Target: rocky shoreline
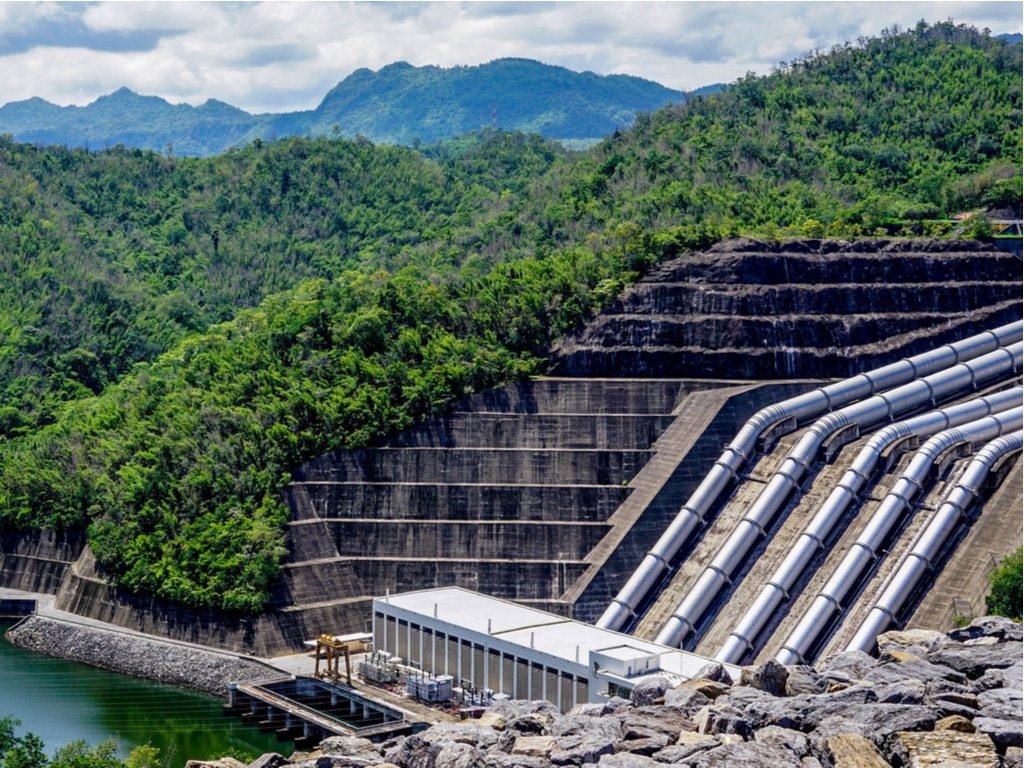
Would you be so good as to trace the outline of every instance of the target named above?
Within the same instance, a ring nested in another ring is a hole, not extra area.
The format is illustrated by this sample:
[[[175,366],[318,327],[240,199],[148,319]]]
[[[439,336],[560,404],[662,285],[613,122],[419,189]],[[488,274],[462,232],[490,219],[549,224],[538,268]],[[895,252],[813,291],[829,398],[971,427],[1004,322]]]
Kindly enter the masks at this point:
[[[378,744],[351,736],[326,739],[316,751],[286,757],[266,753],[247,768],[539,768],[596,764],[602,768],[659,768],[665,765],[696,768],[1003,768],[1022,765],[1022,627],[1006,619],[987,617],[947,634],[917,630],[887,633],[879,638],[880,657],[852,651],[833,655],[812,666],[784,666],[774,662],[744,668],[740,681],[733,681],[721,665],[709,664],[697,678],[671,689],[666,678],[650,677],[634,688],[630,699],[580,705],[563,715],[545,701],[511,701],[489,708],[480,720],[434,726],[418,734]],[[240,762],[227,758],[211,762],[191,761],[187,768],[244,768]]]
[[[231,654],[124,632],[85,625],[34,614],[7,631],[6,637],[15,646],[55,657],[84,663],[107,670],[196,690],[226,699],[228,682],[266,677],[280,673],[271,666]]]

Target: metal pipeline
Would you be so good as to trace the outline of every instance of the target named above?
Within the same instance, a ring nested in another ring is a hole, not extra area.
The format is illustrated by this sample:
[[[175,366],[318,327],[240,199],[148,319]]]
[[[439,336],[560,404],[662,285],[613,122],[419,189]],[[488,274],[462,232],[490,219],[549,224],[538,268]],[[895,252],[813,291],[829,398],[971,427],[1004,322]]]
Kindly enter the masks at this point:
[[[877,558],[889,535],[912,506],[933,467],[948,450],[963,443],[976,444],[1022,428],[1024,409],[1019,406],[937,434],[928,440],[914,456],[909,465],[883,500],[847,554],[784,643],[775,658],[782,664],[804,663],[823,630],[828,627],[836,614],[841,612],[843,602]]]
[[[923,414],[885,427],[871,437],[804,530],[784,560],[732,631],[728,639],[714,656],[715,660],[726,663],[737,663],[748,650],[754,650],[754,641],[769,619],[777,615],[778,607],[790,598],[790,593],[799,578],[806,574],[811,561],[875,473],[884,451],[892,445],[909,437],[925,437],[1019,405],[1024,399],[1024,387],[1018,386],[991,395]]]
[[[656,637],[656,642],[675,647],[691,634],[704,613],[724,587],[732,583],[733,576],[748,562],[748,556],[792,494],[798,490],[801,480],[829,437],[842,430],[870,425],[923,406],[992,378],[1019,370],[1024,362],[1024,343],[1005,347],[852,404],[819,419],[805,432],[695,583]]]
[[[966,516],[967,511],[975,500],[983,483],[992,469],[1010,454],[1021,451],[1024,444],[1024,432],[1017,431],[1012,434],[1002,436],[986,444],[972,461],[925,529],[909,553],[905,556],[890,582],[845,650],[873,651],[877,636],[886,631],[911,596],[925,572],[932,569],[949,536]]]
[[[769,406],[759,411],[747,421],[650,551],[596,623],[598,627],[618,630],[627,622],[657,583],[689,536],[704,522],[704,517],[755,451],[758,439],[773,426],[791,420],[798,423],[849,403],[1016,342],[1024,338],[1024,321],[1018,321],[880,368]]]

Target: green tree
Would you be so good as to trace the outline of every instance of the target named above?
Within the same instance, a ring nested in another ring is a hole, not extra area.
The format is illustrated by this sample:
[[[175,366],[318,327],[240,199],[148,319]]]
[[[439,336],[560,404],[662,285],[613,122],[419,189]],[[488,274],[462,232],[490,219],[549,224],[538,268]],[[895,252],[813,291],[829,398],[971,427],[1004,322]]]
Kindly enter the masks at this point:
[[[1008,617],[1020,622],[1023,613],[1022,608],[1024,604],[1024,547],[1018,547],[1016,551],[1005,557],[990,576],[991,594],[986,597],[986,607],[990,614]]]

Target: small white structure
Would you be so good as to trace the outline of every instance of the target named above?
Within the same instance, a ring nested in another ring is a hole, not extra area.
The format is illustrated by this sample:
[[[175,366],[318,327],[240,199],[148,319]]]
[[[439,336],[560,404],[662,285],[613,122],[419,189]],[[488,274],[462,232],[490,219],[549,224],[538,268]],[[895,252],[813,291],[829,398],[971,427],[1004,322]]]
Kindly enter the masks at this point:
[[[626,695],[641,678],[660,674],[677,683],[693,677],[712,660],[613,631],[456,587],[448,587],[391,595],[373,600],[373,635],[375,648],[403,658],[434,675],[451,675],[465,688],[490,689],[517,699],[546,699],[565,711],[579,703],[601,701],[615,695]],[[739,678],[739,667],[725,665],[735,680]]]

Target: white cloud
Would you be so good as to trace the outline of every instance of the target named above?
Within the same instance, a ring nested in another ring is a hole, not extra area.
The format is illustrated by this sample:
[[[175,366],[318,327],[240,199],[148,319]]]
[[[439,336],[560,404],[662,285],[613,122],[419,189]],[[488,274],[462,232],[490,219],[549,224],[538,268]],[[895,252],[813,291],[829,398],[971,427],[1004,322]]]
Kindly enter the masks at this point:
[[[930,22],[950,19],[999,32],[1021,31],[1021,2],[801,2],[397,3],[276,2],[254,3],[156,2],[106,2],[75,4],[0,2],[0,104],[37,95],[59,104],[85,104],[120,87],[196,104],[213,97],[255,112],[306,109],[316,106],[325,91],[357,68],[378,68],[401,59],[415,65],[472,65],[507,56],[527,57],[580,70],[641,76],[677,89],[691,89],[714,82],[730,82],[750,71],[766,72],[777,63],[863,35],[874,35],[893,23],[909,27],[922,18]]]

